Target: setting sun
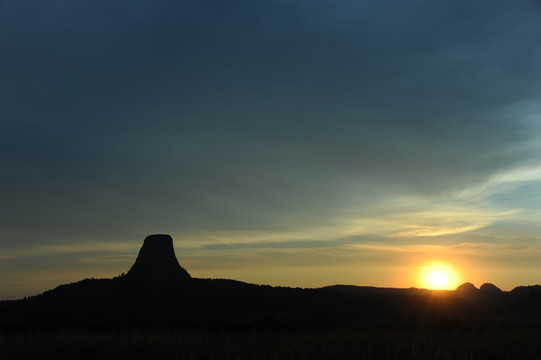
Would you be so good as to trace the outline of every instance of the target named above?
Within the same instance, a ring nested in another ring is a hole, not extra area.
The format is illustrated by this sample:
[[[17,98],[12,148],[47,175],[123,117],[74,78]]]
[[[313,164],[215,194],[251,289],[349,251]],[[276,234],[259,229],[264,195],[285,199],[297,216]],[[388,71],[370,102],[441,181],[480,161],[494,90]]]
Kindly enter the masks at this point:
[[[426,288],[436,290],[444,290],[453,289],[457,287],[458,283],[458,278],[457,274],[453,268],[448,265],[439,263],[432,263],[422,267],[419,280],[421,285]]]
[[[448,282],[448,277],[444,272],[438,271],[434,271],[436,272],[431,273],[429,279],[432,286],[439,288],[443,288]]]

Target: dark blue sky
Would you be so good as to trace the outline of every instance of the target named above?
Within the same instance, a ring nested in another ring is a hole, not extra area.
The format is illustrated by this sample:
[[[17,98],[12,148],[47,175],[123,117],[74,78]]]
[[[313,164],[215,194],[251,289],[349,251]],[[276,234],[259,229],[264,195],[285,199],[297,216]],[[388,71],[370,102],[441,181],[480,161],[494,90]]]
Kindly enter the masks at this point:
[[[541,257],[540,188],[541,3],[532,0],[422,1],[306,1],[66,1],[44,2],[5,0],[0,2],[0,274],[0,297],[24,296],[62,282],[93,276],[113,276],[129,267],[143,238],[150,233],[172,233],[181,262],[195,277],[231,277],[252,282],[307,286],[344,282],[369,285],[417,286],[414,275],[403,279],[402,273],[414,274],[425,262],[438,261],[460,268],[463,281],[491,281],[503,287],[538,282],[541,269],[533,259]]]

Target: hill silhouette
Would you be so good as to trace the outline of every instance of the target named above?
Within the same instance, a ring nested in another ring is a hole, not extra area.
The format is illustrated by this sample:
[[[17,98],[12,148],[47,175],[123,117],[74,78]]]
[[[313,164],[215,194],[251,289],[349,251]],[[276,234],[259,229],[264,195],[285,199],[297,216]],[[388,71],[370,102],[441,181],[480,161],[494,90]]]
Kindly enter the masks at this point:
[[[513,326],[541,328],[541,286],[520,287],[505,293],[492,284],[483,284],[479,290],[471,283],[463,284],[453,291],[434,291],[413,288],[403,289],[337,285],[316,289],[304,289],[251,284],[233,280],[192,278],[177,262],[171,236],[159,234],[146,237],[135,263],[126,275],[108,279],[86,279],[75,283],[63,285],[39,295],[15,301],[0,301],[0,326],[5,329],[24,326],[75,326],[115,328],[145,328],[152,327],[186,329],[373,329],[413,329],[428,328],[440,331],[454,331],[487,325],[505,327]]]

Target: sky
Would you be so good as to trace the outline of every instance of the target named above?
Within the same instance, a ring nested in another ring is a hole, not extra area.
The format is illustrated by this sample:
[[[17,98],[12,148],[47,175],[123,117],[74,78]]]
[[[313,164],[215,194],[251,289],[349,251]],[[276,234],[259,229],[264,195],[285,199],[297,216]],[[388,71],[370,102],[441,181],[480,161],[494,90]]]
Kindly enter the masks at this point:
[[[111,278],[129,270],[147,234],[171,233],[179,262],[193,277],[234,279],[259,284],[305,287],[345,284],[388,287],[427,287],[420,278],[428,266],[447,267],[450,288],[467,281],[479,286],[487,281],[507,291],[519,285],[541,283],[541,2],[535,0],[361,0],[228,0],[114,0],[50,1],[0,0],[0,299],[15,299],[86,278]]]

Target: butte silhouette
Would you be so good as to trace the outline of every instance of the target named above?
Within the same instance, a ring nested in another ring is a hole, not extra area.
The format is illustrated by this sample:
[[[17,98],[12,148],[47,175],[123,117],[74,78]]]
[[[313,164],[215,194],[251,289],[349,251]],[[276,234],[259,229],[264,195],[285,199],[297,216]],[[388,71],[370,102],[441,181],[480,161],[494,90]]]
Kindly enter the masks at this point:
[[[181,267],[176,257],[173,245],[173,241],[171,235],[161,234],[154,234],[146,237],[134,264],[126,275],[127,279],[142,281],[178,281],[191,279],[190,275],[185,269]]]

